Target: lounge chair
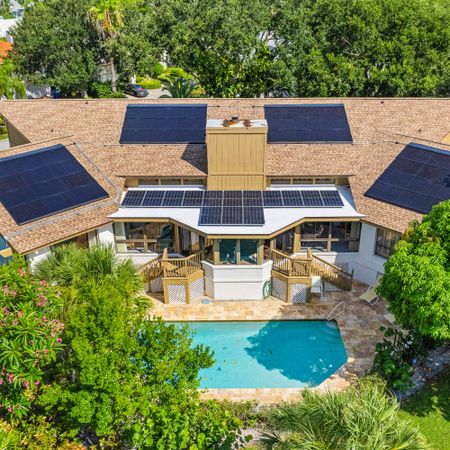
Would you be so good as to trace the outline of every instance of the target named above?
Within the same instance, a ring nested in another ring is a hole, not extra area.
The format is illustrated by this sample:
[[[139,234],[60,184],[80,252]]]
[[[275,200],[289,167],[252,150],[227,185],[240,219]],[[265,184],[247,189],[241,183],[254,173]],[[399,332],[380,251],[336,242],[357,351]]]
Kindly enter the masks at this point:
[[[360,299],[366,302],[370,305],[372,306],[376,304],[379,300],[380,296],[376,293],[376,289],[377,289],[380,283],[382,276],[383,275],[378,275],[374,284],[370,286],[369,287],[365,293],[360,296]]]

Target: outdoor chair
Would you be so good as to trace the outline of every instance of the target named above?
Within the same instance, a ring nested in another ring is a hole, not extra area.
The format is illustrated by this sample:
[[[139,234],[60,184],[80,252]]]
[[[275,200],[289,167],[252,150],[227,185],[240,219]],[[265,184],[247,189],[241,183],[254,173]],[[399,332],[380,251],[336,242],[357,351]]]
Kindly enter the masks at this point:
[[[377,294],[376,290],[378,287],[380,283],[382,276],[383,275],[378,275],[374,284],[368,287],[368,288],[366,292],[360,296],[360,299],[366,302],[370,305],[372,306],[376,304],[379,300],[380,296]]]

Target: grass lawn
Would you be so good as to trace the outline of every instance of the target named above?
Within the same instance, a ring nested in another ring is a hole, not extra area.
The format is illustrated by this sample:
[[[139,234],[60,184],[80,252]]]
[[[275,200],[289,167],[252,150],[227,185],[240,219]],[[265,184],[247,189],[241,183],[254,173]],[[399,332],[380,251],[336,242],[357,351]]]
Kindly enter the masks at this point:
[[[401,412],[401,416],[410,420],[417,426],[426,438],[434,450],[450,450],[450,370],[447,370],[445,373],[436,378],[415,395],[402,405]]]

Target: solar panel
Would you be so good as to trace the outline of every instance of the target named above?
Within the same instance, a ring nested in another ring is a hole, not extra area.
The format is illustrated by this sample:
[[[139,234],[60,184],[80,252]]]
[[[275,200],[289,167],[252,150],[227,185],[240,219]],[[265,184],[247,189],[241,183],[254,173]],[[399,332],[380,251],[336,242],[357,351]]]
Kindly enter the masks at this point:
[[[165,191],[165,195],[161,206],[164,207],[181,207],[183,204],[183,199],[185,191],[178,190],[176,191]]]
[[[338,192],[336,191],[320,191],[320,195],[321,195],[323,201],[323,205],[329,207],[340,207],[344,206],[343,202]]]
[[[262,195],[262,191],[244,191],[243,194],[243,205],[246,206],[262,206],[263,204]]]
[[[19,225],[77,207],[98,200],[108,197],[108,194],[63,145],[59,144],[52,146],[0,159],[0,201]]]
[[[222,206],[223,202],[223,195],[224,191],[206,191],[204,197],[204,206]]]
[[[249,208],[244,208],[244,225],[262,225],[265,223],[264,212],[263,208],[261,207],[247,207]]]
[[[219,225],[221,224],[222,214],[222,207],[203,207],[200,212],[199,225]]]
[[[170,143],[174,144],[181,143],[205,143],[206,130],[207,104],[129,104],[127,108],[122,129],[120,144],[147,144]]]
[[[310,190],[312,191],[302,191],[301,194],[303,199],[304,205],[304,206],[309,207],[323,207],[324,203],[321,196],[320,191],[314,191]]]
[[[141,206],[142,203],[145,195],[146,195],[146,191],[127,191],[127,192],[123,201],[122,202],[121,206],[126,207],[137,207]]]
[[[237,206],[242,207],[243,201],[243,195],[242,191],[224,191],[223,204],[223,206]]]
[[[281,191],[264,191],[262,192],[263,196],[263,199],[264,207],[283,207],[284,205]]]
[[[223,207],[222,217],[221,222],[221,224],[226,225],[239,225],[243,224],[243,216],[242,207]]]
[[[305,104],[279,105],[264,105],[265,115],[268,125],[268,143],[275,143],[327,142],[352,142],[352,137],[346,114],[344,104]]]
[[[428,213],[434,205],[450,198],[450,155],[447,151],[410,142],[400,153],[367,191],[365,196],[420,213]]]
[[[302,195],[300,191],[292,191],[286,190],[288,191],[282,191],[283,202],[285,206],[301,207],[304,206]]]
[[[204,191],[186,191],[183,202],[183,206],[186,207],[201,207],[203,204]]]
[[[166,191],[146,191],[146,194],[142,203],[141,206],[146,207],[154,207],[161,206],[164,198],[165,192]]]

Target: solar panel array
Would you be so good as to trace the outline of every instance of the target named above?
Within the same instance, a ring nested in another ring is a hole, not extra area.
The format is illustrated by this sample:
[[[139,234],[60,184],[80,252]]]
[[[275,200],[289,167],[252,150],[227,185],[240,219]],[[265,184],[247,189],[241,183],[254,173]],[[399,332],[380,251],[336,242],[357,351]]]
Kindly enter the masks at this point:
[[[199,225],[264,225],[264,208],[299,207],[343,207],[343,202],[337,190],[304,190],[300,191],[292,190],[262,191],[214,191],[182,190],[128,190],[121,205],[123,207],[154,207],[201,208],[200,214]]]
[[[410,142],[379,177],[364,195],[368,197],[421,213],[428,213],[434,205],[450,198],[450,152]]]
[[[0,201],[19,225],[107,197],[107,193],[64,146],[59,144],[49,147],[0,159]]]
[[[128,190],[121,205],[123,207],[175,207],[182,208],[191,207],[263,207],[267,208],[288,207],[343,207],[343,202],[337,190],[280,190],[258,191],[230,191],[170,190]]]
[[[319,142],[352,142],[352,137],[346,114],[345,108],[343,104],[279,104],[275,105],[264,105],[265,115],[268,125],[268,143],[296,143]]]
[[[120,144],[157,144],[204,143],[206,134],[207,104],[130,104],[127,107],[120,140]]]

